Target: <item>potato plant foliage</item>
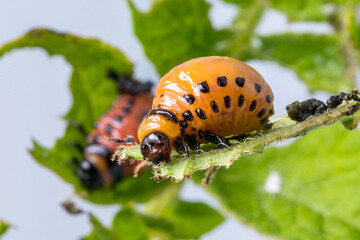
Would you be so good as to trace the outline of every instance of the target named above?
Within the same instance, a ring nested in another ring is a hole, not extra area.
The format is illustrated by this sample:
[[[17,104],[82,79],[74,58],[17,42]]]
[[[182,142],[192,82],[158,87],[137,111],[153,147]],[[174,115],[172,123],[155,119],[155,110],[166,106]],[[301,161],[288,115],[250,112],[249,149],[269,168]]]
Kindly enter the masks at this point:
[[[75,173],[75,167],[67,164],[68,159],[82,157],[82,153],[66,144],[71,140],[85,144],[85,139],[78,130],[70,126],[52,148],[48,149],[35,140],[31,153],[35,160],[73,186],[76,193],[83,198],[96,204],[122,204],[121,209],[115,215],[112,225],[106,227],[93,216],[89,215],[93,230],[82,239],[189,239],[199,238],[221,224],[229,213],[263,233],[282,239],[360,239],[359,190],[360,171],[359,152],[360,134],[356,126],[360,118],[360,111],[348,112],[356,103],[349,100],[336,108],[297,124],[285,116],[272,118],[273,127],[239,141],[233,141],[231,147],[224,149],[216,149],[210,144],[201,145],[204,153],[197,155],[192,153],[190,159],[174,154],[172,163],[141,173],[138,178],[128,178],[107,189],[88,191],[82,186]],[[336,93],[355,88],[356,72],[360,65],[360,23],[357,11],[360,0],[308,0],[304,1],[268,0],[218,0],[237,9],[237,14],[231,26],[225,29],[215,29],[209,18],[210,4],[204,0],[170,0],[154,1],[151,9],[146,12],[139,11],[133,1],[127,0],[131,11],[134,30],[148,58],[161,76],[178,64],[195,57],[214,55],[225,55],[245,61],[257,59],[271,61],[291,70],[305,83],[310,91],[321,91]],[[51,55],[62,55],[73,67],[70,84],[74,104],[64,118],[79,122],[88,131],[116,97],[117,93],[114,82],[106,78],[107,70],[112,69],[123,74],[132,74],[132,64],[120,50],[101,41],[44,29],[34,29],[21,37],[0,47],[0,58],[19,48],[41,48]],[[333,30],[327,34],[318,34],[286,32],[262,36],[255,30],[266,12],[274,9],[286,14],[290,22],[309,21],[327,23]],[[189,178],[196,184],[200,184],[207,170],[215,166],[220,168],[206,190],[222,205],[219,210],[201,202],[187,202],[179,197],[184,177]],[[142,160],[139,147],[135,146],[121,148],[116,154],[119,159],[126,157]],[[266,146],[274,142],[281,142],[289,138],[296,139],[287,145]],[[269,189],[268,184],[275,175],[279,181],[276,189]],[[9,228],[5,222],[0,222],[0,237]],[[143,208],[135,208],[136,204],[142,204]],[[154,180],[163,180],[159,184]],[[179,182],[170,181],[169,177]]]

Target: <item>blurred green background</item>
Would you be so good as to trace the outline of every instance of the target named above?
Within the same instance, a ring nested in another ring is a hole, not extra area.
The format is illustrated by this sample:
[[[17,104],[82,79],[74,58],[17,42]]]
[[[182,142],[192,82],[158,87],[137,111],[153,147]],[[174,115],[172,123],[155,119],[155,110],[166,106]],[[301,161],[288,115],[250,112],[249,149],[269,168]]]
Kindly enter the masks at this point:
[[[263,154],[243,157],[227,169],[221,169],[212,184],[205,191],[198,186],[204,173],[196,174],[192,179],[179,183],[168,181],[157,183],[151,179],[151,172],[146,172],[136,179],[127,179],[108,189],[89,192],[82,187],[72,168],[65,163],[72,157],[82,157],[79,152],[69,148],[66,143],[70,140],[84,142],[84,138],[74,128],[67,128],[64,120],[59,119],[60,113],[64,118],[79,121],[88,131],[116,97],[115,85],[104,76],[107,69],[114,69],[121,73],[131,73],[143,80],[151,79],[155,82],[174,66],[195,57],[214,55],[230,56],[245,61],[258,70],[269,83],[275,94],[275,115],[285,113],[284,106],[294,100],[301,100],[313,96],[325,99],[329,94],[347,90],[358,86],[360,59],[360,36],[359,1],[329,1],[321,0],[292,2],[271,0],[241,1],[168,0],[154,1],[113,1],[105,3],[82,1],[75,3],[67,1],[49,3],[40,0],[23,3],[19,1],[1,1],[0,27],[5,34],[0,35],[0,78],[3,85],[0,91],[2,117],[1,122],[0,181],[0,217],[20,228],[4,234],[4,239],[66,239],[83,237],[89,228],[86,217],[75,218],[67,215],[58,207],[58,203],[70,195],[73,190],[82,198],[74,197],[77,204],[94,213],[90,220],[92,229],[86,239],[195,239],[267,239],[254,231],[239,225],[234,219],[251,226],[261,233],[283,239],[360,239],[359,172],[358,153],[360,136],[358,130],[347,131],[339,124],[315,131],[298,140],[266,149]],[[24,149],[31,146],[30,135],[35,137],[32,154],[36,161],[52,171],[44,171],[29,158]],[[0,235],[7,224],[0,223]],[[53,30],[72,34],[58,34],[45,28]],[[67,87],[70,78],[71,97]],[[57,56],[48,58],[45,53]],[[45,27],[26,32],[35,27]],[[54,178],[54,172],[62,179]]]

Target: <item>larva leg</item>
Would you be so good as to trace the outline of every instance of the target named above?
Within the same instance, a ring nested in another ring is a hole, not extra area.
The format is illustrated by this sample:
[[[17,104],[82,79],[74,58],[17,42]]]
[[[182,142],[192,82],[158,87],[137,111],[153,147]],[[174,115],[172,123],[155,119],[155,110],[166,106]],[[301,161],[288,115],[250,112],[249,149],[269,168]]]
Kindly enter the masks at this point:
[[[190,154],[189,153],[189,149],[188,145],[184,145],[183,148],[187,158],[189,158]]]
[[[201,153],[200,144],[198,141],[196,144],[196,154],[200,154]]]
[[[205,137],[204,137],[207,141],[218,145],[218,148],[227,148],[230,144],[229,140],[214,133],[210,131],[205,131]]]
[[[192,135],[185,135],[184,139],[187,144],[188,145],[190,149],[195,150],[198,154],[200,147],[200,143],[197,141],[196,136],[195,134],[190,134]]]
[[[181,154],[184,153],[184,146],[181,138],[179,137],[180,138],[176,138],[174,141],[173,145],[175,149],[177,152],[177,153]]]

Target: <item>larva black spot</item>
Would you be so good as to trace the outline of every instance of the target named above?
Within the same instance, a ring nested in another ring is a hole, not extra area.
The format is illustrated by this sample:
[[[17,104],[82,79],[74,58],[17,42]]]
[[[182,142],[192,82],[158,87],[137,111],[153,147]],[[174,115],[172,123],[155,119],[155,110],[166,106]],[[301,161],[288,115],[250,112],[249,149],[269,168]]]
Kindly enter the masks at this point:
[[[253,100],[250,105],[250,106],[249,110],[252,111],[254,111],[257,105],[257,101],[255,100]]]
[[[209,87],[206,81],[202,82],[201,81],[198,85],[199,91],[203,93],[209,93]]]
[[[198,130],[195,128],[193,126],[191,130],[194,132],[196,132]]]
[[[241,107],[242,107],[244,103],[244,99],[245,100],[243,95],[240,95],[238,101],[238,106]]]
[[[160,97],[164,97],[164,94],[161,94]]]
[[[230,108],[231,106],[231,97],[228,95],[224,97],[225,108]]]
[[[270,103],[272,99],[271,98],[268,94],[266,97],[266,102],[269,103]]]
[[[128,109],[130,107],[136,102],[132,99],[128,99],[130,100],[127,100],[125,104]]]
[[[255,84],[255,89],[257,93],[260,93],[261,89],[261,85],[260,85],[256,83]]]
[[[232,121],[227,122],[230,124],[232,124]]]
[[[174,141],[174,145],[175,149],[180,150],[183,146],[182,142],[180,137],[176,138]]]
[[[193,95],[189,94],[185,94],[184,97],[184,99],[188,102],[186,103],[193,104],[195,101],[195,97]]]
[[[270,109],[269,112],[270,115],[274,114],[273,113],[273,109]]]
[[[197,144],[196,135],[194,134],[188,135],[186,134],[184,138],[185,141],[191,149],[195,149],[195,148]]]
[[[192,121],[193,120],[193,116],[190,110],[188,110],[183,113],[182,114],[182,115],[184,118],[185,119],[188,121]]]
[[[212,101],[211,100],[210,105],[214,113],[218,113],[219,111],[219,109],[217,103],[214,101]]]
[[[93,142],[95,143],[99,143],[100,137],[99,135],[95,135],[93,138]]]
[[[122,117],[120,116],[114,116],[113,119],[114,123],[118,124],[122,122]]]
[[[105,130],[106,133],[110,135],[111,134],[113,129],[111,125],[106,125]]]
[[[221,127],[224,125],[221,123],[218,125]]]
[[[188,127],[188,123],[186,121],[182,120],[180,120],[179,124],[181,127],[186,129]]]
[[[200,139],[204,138],[205,134],[202,130],[199,130],[198,133],[198,135]]]
[[[126,114],[127,114],[131,111],[130,110],[129,108],[123,108],[121,111],[121,113]]]
[[[225,87],[227,84],[227,78],[225,76],[221,76],[217,78],[217,82],[218,86],[223,87]]]
[[[195,110],[196,115],[201,119],[203,120],[207,119],[207,117],[205,113],[202,109],[198,108]]]
[[[263,108],[258,112],[257,117],[257,118],[261,118],[265,115],[266,111],[266,110],[267,109]]]
[[[244,87],[245,82],[245,78],[237,77],[235,80],[236,84],[240,87]]]
[[[268,117],[263,118],[261,121],[260,119],[260,124],[262,125],[266,125],[268,122]]]
[[[184,128],[181,128],[181,135],[183,138],[186,134],[186,132]]]

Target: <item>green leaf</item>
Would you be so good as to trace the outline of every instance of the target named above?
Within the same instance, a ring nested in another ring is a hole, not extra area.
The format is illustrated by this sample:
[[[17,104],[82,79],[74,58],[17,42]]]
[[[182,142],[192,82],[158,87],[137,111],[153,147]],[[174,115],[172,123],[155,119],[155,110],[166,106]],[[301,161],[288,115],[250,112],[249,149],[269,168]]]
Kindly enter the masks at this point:
[[[151,215],[139,214],[142,218],[148,229],[148,232],[151,237],[151,239],[157,238],[162,239],[174,239],[174,233],[173,235],[174,227],[174,223],[169,220],[162,217],[155,216]]]
[[[10,226],[8,223],[2,220],[0,220],[0,240],[5,233],[6,233]]]
[[[291,21],[323,21],[327,20],[332,12],[339,8],[343,7],[343,5],[348,5],[353,6],[357,3],[359,3],[359,0],[306,0],[298,1],[276,0],[271,0],[272,8],[286,13]]]
[[[189,239],[198,238],[202,235],[210,231],[221,223],[224,219],[220,213],[206,204],[198,202],[186,202],[179,199],[179,195],[182,185],[181,183],[173,183],[168,186],[166,190],[157,195],[148,202],[146,204],[142,216],[151,232],[153,237],[156,236],[161,236],[166,239]]]
[[[287,147],[270,147],[261,155],[252,155],[244,156],[227,170],[221,168],[208,189],[223,205],[227,209],[242,221],[253,226],[260,231],[283,239],[292,240],[360,239],[360,217],[359,212],[360,190],[359,186],[360,176],[360,166],[359,162],[360,156],[360,130],[349,131],[343,128],[339,122],[330,127],[322,128],[309,134]]]
[[[179,200],[174,202],[173,206],[164,214],[164,217],[168,219],[174,223],[174,237],[182,239],[191,239],[198,238],[202,235],[210,231],[224,221],[224,217],[218,212],[204,203],[196,202],[187,202]]]
[[[45,29],[34,29],[26,34],[22,37],[5,45],[0,48],[0,56],[15,49],[26,47],[39,47],[43,49],[51,55],[62,55],[73,67],[72,78],[70,84],[73,95],[73,105],[67,116],[68,119],[76,120],[80,123],[88,130],[92,128],[93,124],[107,109],[118,94],[114,82],[106,77],[106,72],[110,69],[112,69],[120,74],[125,74],[130,75],[132,72],[131,68],[132,66],[128,59],[117,49],[101,42],[95,39],[87,39],[64,33],[58,33]]]
[[[82,240],[118,240],[119,238],[115,232],[110,230],[106,228],[92,215],[90,215],[90,221],[92,225],[93,229],[91,233],[87,236],[80,239]]]
[[[193,151],[189,158],[179,155],[173,151],[171,158],[171,162],[160,167],[156,167],[155,178],[159,181],[171,177],[178,181],[190,176],[196,171],[200,170],[207,169],[213,166],[229,166],[243,155],[255,153],[261,153],[266,145],[277,141],[300,136],[323,125],[331,124],[337,121],[346,121],[349,119],[354,119],[354,122],[358,122],[360,117],[360,111],[357,110],[354,115],[349,115],[349,108],[357,103],[349,102],[337,108],[320,115],[312,117],[304,121],[299,123],[292,121],[286,116],[270,119],[274,126],[270,129],[261,131],[256,133],[240,142],[234,141],[230,147],[223,149],[214,149],[214,146],[210,144],[203,144],[202,149],[206,152],[196,155]],[[136,160],[141,160],[142,156],[138,145],[120,148],[115,154],[120,159],[130,158]]]
[[[114,218],[113,222],[113,226],[112,226],[114,230],[121,238],[121,239],[132,240],[139,240],[148,239],[148,233],[147,235],[148,230],[146,224],[146,223],[143,218],[132,209],[130,208],[126,208],[125,206],[125,208],[118,212]]]
[[[121,211],[118,212],[114,218],[113,223],[113,228],[116,233],[123,239],[135,240],[148,239],[174,239],[173,232],[174,224],[167,219],[161,217],[150,215],[145,215],[137,212],[132,208],[128,207],[124,207]]]
[[[65,118],[77,121],[89,132],[94,123],[109,107],[118,94],[114,81],[106,78],[106,72],[111,68],[119,74],[131,74],[131,64],[119,50],[106,44],[94,39],[88,39],[70,35],[58,33],[44,29],[34,29],[17,40],[9,43],[0,48],[0,56],[15,49],[26,47],[40,47],[52,55],[56,54],[64,56],[69,63],[74,67],[70,84],[73,96],[73,106]],[[89,192],[84,189],[75,173],[75,165],[69,166],[68,161],[73,158],[79,159],[83,158],[82,153],[73,147],[69,147],[69,142],[78,142],[85,146],[85,139],[79,130],[73,127],[69,126],[62,138],[58,140],[52,149],[46,149],[34,140],[34,147],[31,153],[36,161],[53,171],[67,182],[73,184],[77,192],[84,198],[97,203],[115,203],[131,201],[145,201],[164,188],[164,184],[159,185],[146,180],[152,175],[149,171],[143,174],[138,178],[129,178],[122,181],[110,188],[93,191]]]
[[[224,31],[215,31],[212,26],[208,17],[209,9],[209,5],[203,0],[198,0],[186,1],[186,3],[182,0],[169,0],[157,1],[149,12],[145,13],[138,11],[130,0],[128,0],[132,12],[135,32],[143,46],[146,54],[156,67],[161,76],[167,73],[171,68],[192,58],[211,55],[219,55],[215,48],[216,43],[225,38],[228,34]]]
[[[69,166],[68,160],[75,157],[81,160],[82,154],[75,149],[69,148],[68,143],[70,141],[84,141],[83,136],[74,127],[68,127],[67,131],[62,139],[58,140],[56,144],[52,150],[49,150],[43,147],[36,142],[34,142],[34,148],[31,152],[32,156],[41,164],[55,172],[66,181],[73,184],[78,194],[84,198],[95,203],[107,204],[128,202],[130,201],[145,202],[154,195],[163,190],[167,183],[158,184],[153,181],[148,181],[152,176],[150,169],[143,172],[136,178],[127,178],[122,180],[110,188],[93,191],[88,191],[84,189],[75,172],[76,166]]]
[[[347,90],[353,87],[353,79],[346,78],[346,64],[344,56],[341,50],[341,42],[340,38],[334,35],[295,34],[289,33],[267,36],[260,38],[260,44],[256,48],[256,52],[253,58],[257,58],[274,61],[295,71],[299,76],[307,85],[311,91],[324,90],[330,92],[337,92]]]
[[[204,203],[194,202],[187,202],[175,199],[168,205],[164,206],[164,211],[144,214],[137,213],[133,208],[125,207],[117,213],[113,221],[113,229],[121,239],[137,240],[153,238],[170,239],[191,239],[198,238],[202,235],[208,232],[223,222],[224,219],[222,215]],[[157,203],[163,206],[165,204],[161,202]]]

